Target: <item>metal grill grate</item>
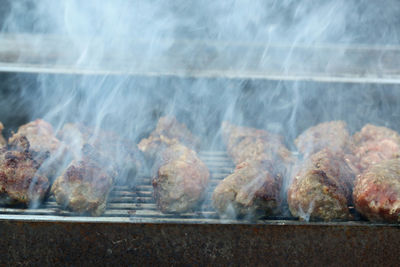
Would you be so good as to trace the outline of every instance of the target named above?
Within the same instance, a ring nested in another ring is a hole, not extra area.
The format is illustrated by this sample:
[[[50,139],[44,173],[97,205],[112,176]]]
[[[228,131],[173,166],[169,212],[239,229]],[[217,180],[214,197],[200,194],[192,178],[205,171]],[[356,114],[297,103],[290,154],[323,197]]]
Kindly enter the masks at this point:
[[[65,221],[90,222],[127,222],[164,223],[249,223],[247,219],[239,220],[221,220],[213,209],[211,202],[211,196],[213,191],[217,184],[234,170],[234,164],[224,151],[203,151],[198,154],[208,167],[210,171],[210,179],[204,203],[198,211],[180,214],[164,214],[158,210],[153,198],[153,190],[150,177],[137,177],[136,185],[133,189],[126,186],[115,186],[109,197],[107,208],[104,214],[98,217],[81,216],[75,213],[61,209],[52,195],[41,207],[34,209],[28,209],[4,207],[0,209],[0,219],[15,220]],[[294,223],[298,219],[293,217],[270,217],[254,221],[251,223]]]
[[[34,209],[27,209],[6,207],[0,208],[0,219],[59,220],[86,221],[126,221],[127,219],[133,222],[174,222],[211,223],[220,221],[216,213],[212,208],[209,197],[219,181],[231,173],[234,167],[233,163],[223,151],[204,151],[199,153],[200,158],[206,163],[210,170],[210,181],[205,202],[200,211],[193,212],[176,215],[177,214],[165,214],[160,212],[157,208],[153,198],[153,191],[150,177],[136,177],[136,185],[133,189],[126,186],[115,186],[109,197],[107,208],[104,214],[99,217],[95,217],[79,216],[72,212],[61,209],[52,195],[41,207]]]

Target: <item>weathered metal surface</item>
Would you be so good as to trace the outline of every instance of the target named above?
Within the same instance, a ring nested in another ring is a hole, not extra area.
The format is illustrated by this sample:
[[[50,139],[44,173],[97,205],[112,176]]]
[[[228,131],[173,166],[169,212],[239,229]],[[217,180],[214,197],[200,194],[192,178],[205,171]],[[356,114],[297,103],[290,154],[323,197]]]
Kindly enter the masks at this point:
[[[210,224],[151,224],[129,223],[93,223],[9,221],[0,220],[0,233],[1,237],[0,248],[1,253],[0,264],[11,264],[82,265],[101,265],[110,264],[143,266],[148,265],[219,265],[276,266],[285,265],[330,266],[344,265],[365,266],[396,266],[400,259],[400,228],[392,225],[328,224]]]

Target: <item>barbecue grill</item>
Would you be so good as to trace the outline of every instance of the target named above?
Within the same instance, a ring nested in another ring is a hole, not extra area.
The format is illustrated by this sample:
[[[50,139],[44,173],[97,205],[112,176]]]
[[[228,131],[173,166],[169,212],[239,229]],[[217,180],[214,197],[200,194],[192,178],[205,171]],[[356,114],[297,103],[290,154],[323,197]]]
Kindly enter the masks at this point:
[[[232,261],[247,265],[265,262],[272,265],[285,263],[330,264],[337,262],[375,264],[389,264],[397,259],[397,251],[399,228],[397,224],[378,224],[360,220],[345,222],[302,222],[293,217],[267,217],[254,220],[220,220],[210,204],[206,203],[201,211],[177,215],[171,214],[164,214],[158,211],[152,197],[152,187],[149,177],[140,177],[137,186],[133,189],[126,186],[116,186],[111,193],[106,212],[101,217],[85,217],[60,209],[53,198],[49,198],[39,209],[1,208],[0,220],[2,237],[1,250],[8,255],[8,260],[28,264],[33,264],[38,262],[55,263],[59,262],[101,264],[108,262],[147,264],[206,264],[212,262],[216,264],[227,264]],[[211,171],[211,181],[207,192],[211,193],[216,184],[233,170],[233,164],[224,151],[203,151],[199,154]]]
[[[0,207],[0,249],[4,256],[0,261],[3,265],[9,261],[24,264],[46,263],[93,264],[117,263],[190,265],[221,264],[261,264],[276,265],[289,264],[331,265],[337,263],[372,265],[389,265],[399,261],[400,233],[398,224],[371,223],[355,215],[355,221],[339,222],[305,222],[289,215],[251,219],[220,219],[211,206],[210,196],[218,182],[230,174],[235,167],[225,150],[213,136],[219,135],[215,130],[221,122],[223,109],[211,100],[217,89],[222,94],[230,89],[241,92],[240,101],[236,107],[251,127],[266,126],[250,119],[261,110],[273,121],[277,112],[285,114],[293,127],[285,136],[289,145],[297,134],[321,121],[336,119],[351,121],[350,130],[354,132],[367,122],[384,125],[400,131],[397,100],[400,96],[400,46],[326,44],[315,46],[245,42],[219,42],[211,40],[179,39],[160,40],[162,53],[150,58],[141,52],[152,40],[120,40],[132,47],[131,54],[119,53],[116,43],[107,44],[95,39],[86,40],[87,50],[102,49],[105,53],[97,64],[76,64],[82,49],[63,36],[24,33],[2,35],[0,41],[0,88],[3,99],[21,99],[21,82],[28,83],[34,92],[39,86],[36,79],[39,75],[50,80],[57,78],[72,83],[76,80],[103,77],[126,80],[141,84],[151,81],[151,87],[168,83],[172,85],[206,81],[210,88],[209,109],[215,111],[215,119],[200,113],[199,119],[208,120],[211,130],[203,128],[204,143],[213,143],[198,153],[210,170],[210,182],[202,208],[196,211],[177,215],[160,213],[154,201],[151,177],[147,174],[139,174],[132,186],[116,185],[110,195],[106,212],[100,217],[81,216],[60,208],[51,196],[39,208]],[[2,107],[3,121],[7,128],[14,130],[29,119],[30,106],[20,106],[16,112],[10,103]],[[340,105],[340,110],[352,110],[355,98],[371,95],[359,104],[355,113],[333,112],[333,117],[306,111],[311,106],[315,106],[314,111],[327,105]],[[301,103],[295,113],[303,115],[293,119],[283,103],[290,103],[292,90],[309,90],[307,98],[299,97]],[[258,96],[278,94],[283,106],[279,111],[272,111],[260,103]],[[153,119],[153,127],[164,100],[157,99],[145,114]],[[187,98],[192,97],[190,90],[179,92]],[[194,109],[205,103],[195,104],[197,98],[193,98]],[[195,54],[197,59],[188,59],[188,53]],[[242,57],[232,55],[246,55],[246,63],[242,63]],[[355,96],[347,96],[348,91],[356,92]],[[223,83],[228,88],[217,88]],[[277,125],[273,123],[267,126],[273,128]],[[374,111],[374,117],[367,117]]]

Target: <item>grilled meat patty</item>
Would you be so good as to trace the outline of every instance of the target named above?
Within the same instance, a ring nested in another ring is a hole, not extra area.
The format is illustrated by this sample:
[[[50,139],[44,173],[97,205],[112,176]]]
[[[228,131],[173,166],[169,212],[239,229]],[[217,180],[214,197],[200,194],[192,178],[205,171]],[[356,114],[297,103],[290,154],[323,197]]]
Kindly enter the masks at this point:
[[[94,148],[89,145],[84,145],[82,158],[73,160],[60,176],[57,178],[52,186],[51,191],[55,198],[58,204],[75,212],[82,214],[89,214],[94,216],[98,216],[104,213],[106,206],[109,193],[112,189],[116,175],[117,175],[116,168],[109,162],[96,152]]]
[[[0,148],[0,202],[4,204],[14,204],[35,205],[42,201],[46,194],[50,185],[47,177],[39,174],[38,170],[40,166],[35,160],[30,150],[28,141],[25,136],[20,136],[18,143],[22,144],[20,145],[17,150],[8,150],[5,148]]]
[[[400,159],[391,159],[383,160],[371,166],[356,178],[353,196],[356,210],[365,217],[372,221],[400,222]]]
[[[157,206],[162,212],[179,213],[185,212],[194,209],[203,198],[205,190],[207,186],[209,177],[209,172],[206,166],[197,156],[196,152],[180,144],[173,144],[163,150],[157,158],[153,168],[155,172],[153,180],[154,196]]]
[[[351,218],[348,207],[351,202],[351,191],[355,174],[353,170],[344,159],[342,152],[333,152],[326,148],[301,161],[297,165],[293,171],[294,175],[287,193],[287,199],[292,215],[306,220],[310,218],[313,219],[321,219],[326,221],[333,220],[343,220]]]
[[[306,130],[301,134],[297,138],[294,142],[299,152],[303,154],[306,157],[315,153],[325,148],[329,148],[332,152],[343,152],[347,154],[352,154],[353,148],[353,144],[345,122],[341,121],[332,121],[321,123]]]
[[[191,133],[185,124],[180,123],[173,117],[166,116],[160,118],[155,129],[148,138],[142,139],[138,145],[139,149],[146,155],[146,157],[154,159],[156,155],[160,148],[160,145],[164,145],[168,146],[165,141],[169,142],[180,143],[192,149],[197,149],[200,143],[199,139]]]
[[[171,146],[176,144],[180,144],[179,140],[175,138],[173,139],[163,136],[149,136],[148,138],[144,139],[142,139],[140,143],[138,145],[140,152],[141,150],[148,160],[153,161],[154,161],[157,157],[160,151],[162,151]]]
[[[226,144],[228,152],[237,166],[234,172],[219,183],[213,193],[213,205],[221,217],[270,215],[276,213],[281,204],[281,189],[283,185],[283,181],[289,171],[294,160],[291,153],[285,146],[281,136],[262,130],[252,128],[236,126],[227,122],[223,122],[222,127],[222,134]]]
[[[116,184],[126,184],[130,185],[134,184],[134,178],[142,169],[144,164],[142,155],[134,142],[123,138],[117,134],[113,132],[102,130],[95,131],[94,129],[80,124],[73,124],[69,123],[64,125],[63,129],[59,132],[60,139],[68,145],[73,153],[75,158],[79,160],[82,148],[85,144],[91,145],[101,156],[111,162],[116,166],[118,174],[116,180]]]
[[[245,216],[251,216],[268,215],[276,213],[281,203],[281,198],[280,196],[283,176],[279,171],[275,170],[274,163],[270,161],[254,161],[243,162],[237,166],[234,172],[218,184],[213,193],[212,199],[214,207],[220,216],[230,218]]]
[[[277,162],[282,162],[289,165],[293,163],[293,159],[290,151],[287,149],[283,143],[283,138],[278,135],[270,133],[266,131],[252,128],[236,126],[227,122],[223,122],[222,127],[222,135],[227,147],[228,154],[231,156],[235,164],[239,164],[244,161],[261,160],[269,160]]]
[[[29,142],[30,146],[30,150],[34,152],[36,161],[41,165],[40,172],[48,177],[52,177],[58,174],[63,165],[67,155],[67,150],[65,145],[57,139],[53,132],[52,126],[47,122],[41,119],[35,120],[19,127],[18,131],[9,138],[9,145],[17,149],[20,144],[20,137],[25,136]]]
[[[359,160],[358,164],[358,168],[362,171],[367,169],[371,166],[382,161],[389,159],[398,158],[400,155],[400,135],[395,131],[385,127],[381,127],[367,124],[359,132],[355,133],[353,137],[355,145],[356,145],[355,154]]]
[[[206,166],[198,157],[196,153],[192,148],[197,146],[199,142],[197,138],[192,135],[184,124],[177,122],[175,118],[167,117],[161,117],[156,128],[148,138],[141,140],[138,146],[145,156],[153,162],[152,168],[154,196],[157,206],[162,212],[181,213],[194,209],[203,198],[205,190],[207,186],[209,177],[209,172]]]

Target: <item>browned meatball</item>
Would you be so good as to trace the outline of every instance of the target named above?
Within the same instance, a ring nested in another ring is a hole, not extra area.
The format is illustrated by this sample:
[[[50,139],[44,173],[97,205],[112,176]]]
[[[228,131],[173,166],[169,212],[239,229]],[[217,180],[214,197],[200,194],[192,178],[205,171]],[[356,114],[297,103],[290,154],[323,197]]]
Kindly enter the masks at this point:
[[[116,133],[100,129],[96,131],[92,128],[79,124],[73,124],[69,123],[64,125],[63,129],[59,132],[60,139],[69,146],[71,151],[75,153],[74,157],[79,159],[82,147],[86,144],[90,144],[102,158],[105,158],[116,166],[118,173],[116,183],[121,184],[134,184],[135,175],[140,172],[143,166],[143,161],[141,153],[134,142],[123,138]]]
[[[154,196],[158,207],[162,212],[179,213],[185,212],[194,209],[203,198],[205,190],[207,186],[209,177],[209,171],[205,164],[199,159],[194,151],[181,144],[174,144],[161,152],[154,167],[155,173],[153,180]]]
[[[236,126],[227,122],[223,122],[222,127],[222,134],[226,144],[228,153],[232,158],[235,164],[239,164],[244,161],[261,160],[270,160],[284,163],[290,165],[293,161],[291,153],[284,145],[282,142],[283,138],[278,135],[270,133],[266,131],[252,128]]]
[[[384,160],[389,159],[398,158],[400,155],[400,135],[395,131],[385,127],[381,127],[368,124],[361,129],[361,131],[354,134],[353,138],[356,145],[355,154],[359,160],[359,164],[358,166],[361,171],[368,169],[371,166]]]
[[[174,117],[170,117],[166,116],[160,118],[155,129],[148,138],[142,139],[138,146],[141,151],[149,158],[154,158],[156,153],[159,149],[160,144],[163,144],[165,140],[171,141],[178,142],[192,149],[196,149],[200,143],[199,139],[191,133],[188,129],[185,124],[179,123]]]
[[[282,182],[282,175],[278,172],[270,171],[274,169],[274,164],[269,161],[251,161],[249,162],[244,162],[238,165],[233,173],[220,182],[213,192],[213,206],[221,217],[236,218],[234,217],[249,216],[270,215],[276,213],[281,203],[281,197],[280,197]]]
[[[156,158],[159,152],[175,144],[179,144],[180,142],[176,139],[170,139],[164,136],[151,136],[145,139],[142,139],[138,145],[139,150],[143,152],[143,153],[148,159],[153,160]]]
[[[109,193],[111,191],[116,175],[115,167],[105,159],[102,159],[100,155],[97,155],[93,148],[86,144],[83,149],[83,157],[79,160],[73,160],[60,176],[55,181],[51,190],[58,204],[75,212],[83,214],[89,214],[94,216],[98,216],[104,213],[106,206]]]
[[[27,124],[20,126],[17,133],[14,133],[9,139],[9,143],[11,147],[18,147],[20,138],[21,136],[25,136],[29,142],[31,151],[34,152],[36,161],[41,164],[41,172],[48,177],[56,175],[60,170],[64,162],[67,153],[66,146],[55,137],[52,126],[42,119],[38,119]],[[40,162],[40,160],[46,158],[45,161]],[[48,155],[48,157],[43,157],[43,155]]]
[[[42,201],[50,185],[47,177],[39,174],[37,169],[41,166],[34,160],[29,148],[29,143],[25,137],[20,137],[21,141],[19,142],[25,145],[19,150],[12,150],[8,151],[4,148],[0,148],[0,202],[4,204],[13,204],[36,205]]]
[[[356,178],[354,190],[353,194],[356,210],[361,214],[372,221],[400,222],[400,159],[387,159],[373,165],[368,169]]]
[[[300,135],[298,137],[295,141],[295,144],[300,152],[306,156],[311,155],[325,148],[329,148],[332,152],[340,151],[338,152],[352,153],[353,149],[353,145],[347,127],[346,123],[342,121],[332,121],[330,122],[325,122],[309,128]]]
[[[354,172],[344,159],[340,152],[332,152],[327,149],[323,149],[298,164],[294,169],[294,176],[288,190],[287,197],[289,208],[292,214],[306,220],[310,219],[321,219],[326,221],[333,220],[343,220],[351,218],[348,207],[351,202],[351,190],[354,178]]]
[[[206,166],[198,157],[195,151],[191,149],[199,143],[198,139],[191,134],[184,124],[178,123],[175,118],[164,117],[159,120],[156,128],[148,138],[141,140],[138,146],[145,156],[153,161],[153,170],[154,176],[153,180],[154,196],[158,207],[162,212],[179,213],[185,212],[194,209],[203,198],[205,190],[208,184],[209,172]]]
[[[280,197],[283,182],[293,163],[294,159],[291,153],[283,143],[283,138],[278,135],[270,133],[266,131],[253,128],[236,126],[227,122],[223,122],[222,127],[222,135],[227,147],[228,153],[232,158],[237,167],[234,173],[230,175],[221,182],[214,191],[213,198],[214,206],[219,214],[224,217],[269,215],[277,212],[281,202]]]

